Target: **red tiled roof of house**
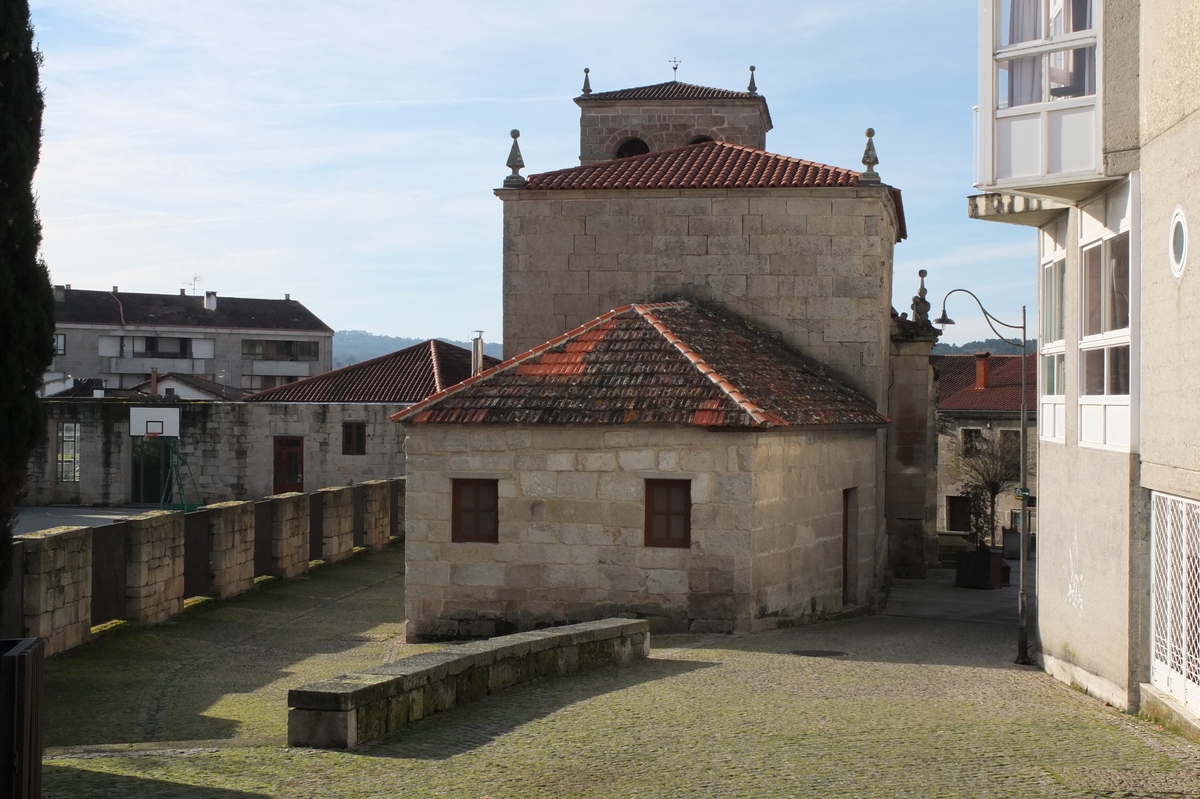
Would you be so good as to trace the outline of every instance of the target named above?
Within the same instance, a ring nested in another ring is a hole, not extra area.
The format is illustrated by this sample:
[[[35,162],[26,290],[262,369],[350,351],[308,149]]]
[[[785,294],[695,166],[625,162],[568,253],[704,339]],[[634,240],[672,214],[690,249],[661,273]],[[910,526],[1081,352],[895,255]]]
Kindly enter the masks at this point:
[[[1021,402],[1021,355],[993,355],[988,358],[988,388],[976,388],[976,357],[972,355],[933,355],[930,360],[938,375],[937,409],[941,411],[1019,411]],[[1037,354],[1032,352],[1026,356],[1027,379],[1026,400],[1031,419],[1037,408]]]
[[[244,399],[248,402],[350,402],[375,403],[414,403],[470,377],[471,355],[470,350],[434,339],[395,352],[305,379],[258,392]],[[499,364],[499,359],[484,355],[485,368]]]
[[[888,422],[865,397],[819,374],[796,355],[767,338],[683,301],[621,307],[392,416],[393,421],[412,423],[616,424],[665,423],[737,428],[767,428],[783,426],[882,426]]]
[[[661,189],[748,188],[856,186],[860,173],[724,142],[710,141],[678,148],[611,160],[529,176],[525,188],[531,190]]]
[[[604,92],[596,92],[578,96],[575,102],[616,101],[648,101],[702,100],[763,99],[761,95],[697,85],[675,81]]]

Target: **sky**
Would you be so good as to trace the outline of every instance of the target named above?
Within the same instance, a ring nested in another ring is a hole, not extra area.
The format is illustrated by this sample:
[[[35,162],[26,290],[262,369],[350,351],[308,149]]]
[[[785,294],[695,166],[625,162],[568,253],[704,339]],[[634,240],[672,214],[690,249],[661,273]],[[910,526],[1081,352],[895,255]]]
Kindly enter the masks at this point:
[[[501,205],[492,192],[505,178],[511,128],[519,128],[526,175],[579,164],[578,96],[585,66],[597,93],[671,80],[670,59],[679,58],[679,81],[744,91],[751,64],[774,121],[768,151],[860,170],[865,127],[875,127],[880,177],[903,190],[909,238],[895,248],[895,307],[906,312],[924,268],[935,317],[950,288],[969,288],[1003,321],[1019,321],[1021,304],[1036,305],[1036,240],[1031,229],[967,219],[965,198],[973,192],[973,111],[977,93],[976,4],[960,0],[768,0],[743,4],[709,0],[638,2],[337,0],[31,0],[46,103],[41,161],[35,182],[44,230],[43,253],[55,283],[90,289],[175,293],[181,288],[244,297],[294,297],[333,327],[387,335],[465,339],[480,328],[489,342],[501,340]],[[944,340],[958,344],[991,335],[970,298],[955,295]]]

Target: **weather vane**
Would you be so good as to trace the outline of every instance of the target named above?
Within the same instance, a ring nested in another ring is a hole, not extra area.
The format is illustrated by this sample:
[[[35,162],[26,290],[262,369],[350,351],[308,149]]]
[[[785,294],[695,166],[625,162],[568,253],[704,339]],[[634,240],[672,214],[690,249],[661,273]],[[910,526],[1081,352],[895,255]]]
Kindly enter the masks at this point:
[[[681,61],[676,57],[667,62],[672,65],[673,73],[673,80],[677,81],[677,73],[678,67]]]

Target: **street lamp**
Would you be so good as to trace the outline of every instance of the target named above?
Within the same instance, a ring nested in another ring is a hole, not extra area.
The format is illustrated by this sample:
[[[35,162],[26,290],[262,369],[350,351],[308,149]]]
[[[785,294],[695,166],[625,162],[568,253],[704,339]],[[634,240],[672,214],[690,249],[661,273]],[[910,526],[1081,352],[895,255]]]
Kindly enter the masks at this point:
[[[1020,519],[1019,602],[1018,650],[1016,664],[1031,665],[1028,653],[1027,567],[1030,535],[1028,509],[1027,397],[1026,389],[1027,347],[1026,306],[1022,306],[1020,326],[1002,322],[986,310],[977,296],[971,291],[962,288],[949,291],[943,300],[941,316],[932,322],[941,326],[955,324],[946,314],[946,302],[954,293],[965,293],[975,300],[992,331],[1005,343],[1016,344],[998,331],[996,325],[1021,332],[1020,344],[1022,353],[1021,366],[1020,443],[1020,496],[1021,504]]]

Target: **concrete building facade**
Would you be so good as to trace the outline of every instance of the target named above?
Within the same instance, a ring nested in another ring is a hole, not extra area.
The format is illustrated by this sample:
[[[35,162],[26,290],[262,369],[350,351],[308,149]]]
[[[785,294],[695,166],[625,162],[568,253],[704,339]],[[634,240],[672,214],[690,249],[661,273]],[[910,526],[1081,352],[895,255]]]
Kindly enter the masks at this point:
[[[1189,224],[1200,208],[1197,188],[1200,90],[1191,78],[1200,66],[1200,8],[1186,0],[982,1],[980,187],[994,194],[971,198],[969,212],[979,218],[1037,227],[1041,358],[1039,373],[1039,624],[1045,669],[1121,707],[1137,710],[1148,696],[1160,694],[1195,711],[1200,710],[1200,593],[1189,563],[1200,548],[1200,467],[1195,456],[1200,424],[1195,404],[1200,349],[1195,322],[1196,279]]]

